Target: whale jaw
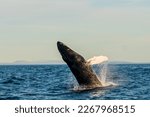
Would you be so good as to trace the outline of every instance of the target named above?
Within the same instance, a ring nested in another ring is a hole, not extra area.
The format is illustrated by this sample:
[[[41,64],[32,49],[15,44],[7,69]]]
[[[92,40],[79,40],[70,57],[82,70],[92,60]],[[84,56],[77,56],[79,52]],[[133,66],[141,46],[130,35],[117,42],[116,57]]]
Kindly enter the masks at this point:
[[[72,72],[76,78],[78,83],[80,84],[78,85],[89,87],[97,87],[102,86],[102,84],[99,80],[96,75],[93,71],[91,67],[92,66],[88,64],[84,58],[85,57],[83,57],[79,54],[71,49],[61,42],[58,41],[57,44],[58,49],[62,57],[62,58],[67,64]]]

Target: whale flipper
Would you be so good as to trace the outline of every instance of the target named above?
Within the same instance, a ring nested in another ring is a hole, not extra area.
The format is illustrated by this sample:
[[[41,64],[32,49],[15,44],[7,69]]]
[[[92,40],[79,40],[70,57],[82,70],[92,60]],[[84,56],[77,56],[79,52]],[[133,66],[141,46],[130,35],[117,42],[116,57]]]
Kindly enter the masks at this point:
[[[93,87],[97,87],[102,86],[102,84],[100,80],[98,79],[96,75],[93,71],[90,64],[79,54],[71,49],[61,42],[58,41],[57,44],[58,49],[61,55],[63,60],[66,62],[72,72],[76,78],[78,83],[79,83],[80,86]]]

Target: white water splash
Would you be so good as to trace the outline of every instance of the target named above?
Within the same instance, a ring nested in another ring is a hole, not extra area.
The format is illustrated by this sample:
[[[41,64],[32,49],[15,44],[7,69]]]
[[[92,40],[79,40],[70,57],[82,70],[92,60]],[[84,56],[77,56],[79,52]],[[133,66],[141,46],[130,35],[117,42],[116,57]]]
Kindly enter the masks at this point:
[[[91,65],[95,65],[95,67],[96,67],[94,71],[95,71],[96,74],[102,84],[102,87],[112,86],[116,85],[116,84],[110,81],[109,82],[107,78],[108,70],[108,57],[106,56],[95,56],[92,58],[87,60],[87,62]]]
[[[107,76],[109,72],[108,71],[108,62],[103,62],[103,63],[96,65],[98,66],[97,69],[99,70],[97,74],[98,77],[101,82],[103,87],[114,86],[118,85],[114,83],[109,79],[108,81]]]
[[[108,71],[108,57],[106,56],[95,56],[92,58],[87,60],[87,62],[91,65],[93,70],[97,76],[99,80],[102,84],[103,85],[99,87],[102,88],[106,88],[111,86],[115,86],[118,85],[114,83],[109,79],[108,81],[107,76],[109,72]],[[80,86],[76,83],[76,86],[75,84],[73,90],[78,91],[86,90],[90,89],[94,89],[92,87]]]
[[[94,70],[98,77],[100,81],[104,84],[105,84],[106,80],[107,71],[107,67],[108,57],[106,56],[95,56],[91,58],[86,61],[91,65],[97,65],[95,67],[97,68]]]
[[[103,62],[108,61],[108,57],[104,56],[94,56],[94,57],[87,60],[88,63],[92,65],[97,64],[99,64]]]

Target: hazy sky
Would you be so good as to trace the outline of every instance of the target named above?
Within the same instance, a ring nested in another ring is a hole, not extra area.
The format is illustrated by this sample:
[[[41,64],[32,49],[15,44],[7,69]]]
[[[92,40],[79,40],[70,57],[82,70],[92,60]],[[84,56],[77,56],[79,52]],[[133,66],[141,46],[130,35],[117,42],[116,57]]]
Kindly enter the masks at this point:
[[[47,60],[61,60],[61,58],[56,47],[57,40],[62,41],[81,54],[87,59],[94,56],[99,55],[104,55],[108,56],[110,60],[121,60],[125,61],[146,62],[150,62],[150,0],[0,0],[0,62],[10,62],[18,60],[36,61]]]

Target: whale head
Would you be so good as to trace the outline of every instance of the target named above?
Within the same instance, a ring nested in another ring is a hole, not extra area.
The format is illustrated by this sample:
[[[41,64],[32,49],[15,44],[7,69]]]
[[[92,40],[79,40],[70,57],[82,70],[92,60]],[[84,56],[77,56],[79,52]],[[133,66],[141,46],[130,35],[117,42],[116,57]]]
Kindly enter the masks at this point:
[[[85,64],[86,62],[86,60],[79,54],[71,49],[67,46],[61,42],[58,41],[57,44],[58,49],[63,59],[68,65],[72,64],[76,65]]]

